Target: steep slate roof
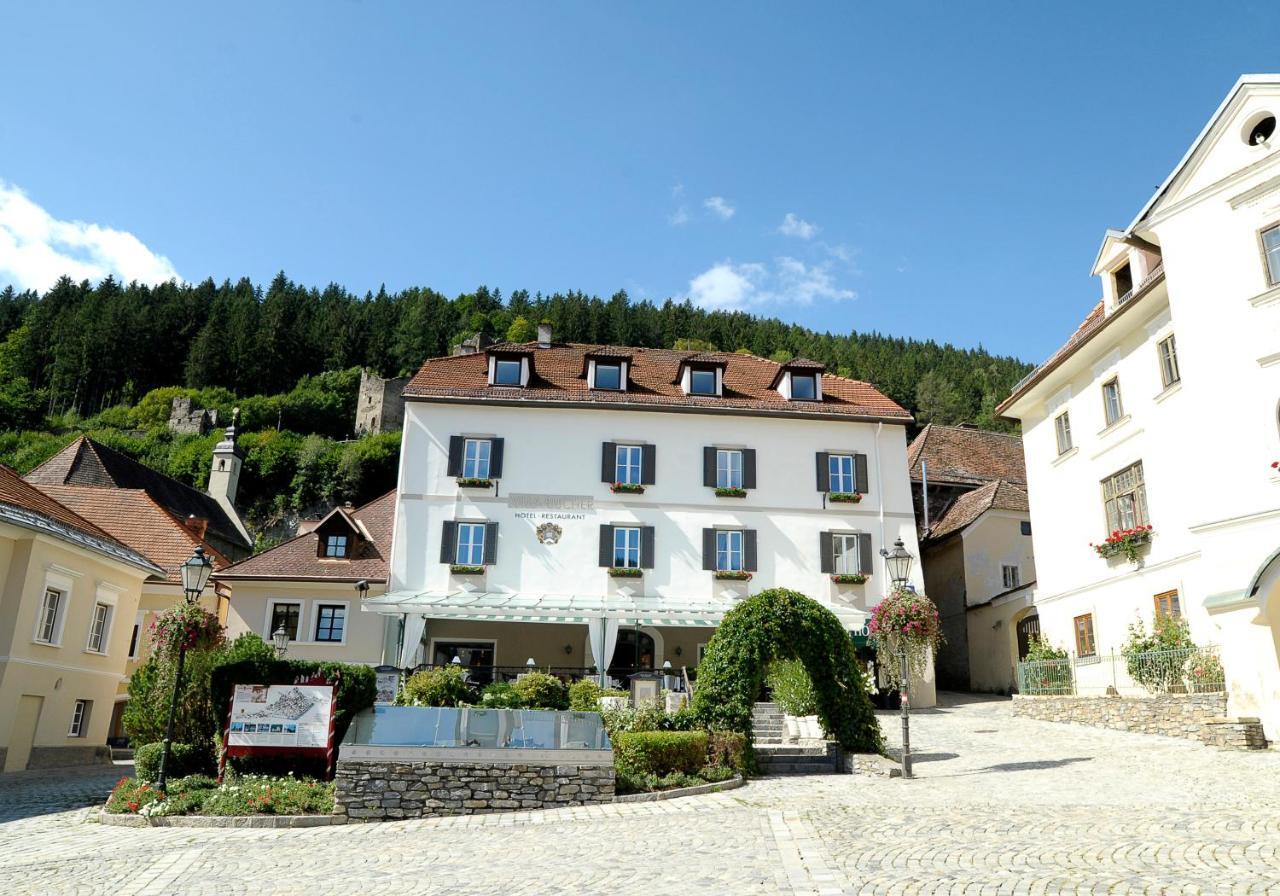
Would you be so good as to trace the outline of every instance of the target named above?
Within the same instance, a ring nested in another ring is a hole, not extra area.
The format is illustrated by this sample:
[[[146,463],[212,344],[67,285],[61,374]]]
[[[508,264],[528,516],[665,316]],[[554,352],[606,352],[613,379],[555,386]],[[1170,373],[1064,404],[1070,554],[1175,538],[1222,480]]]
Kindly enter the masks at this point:
[[[975,485],[1000,479],[1025,486],[1026,474],[1022,441],[1019,436],[960,427],[929,424],[917,435],[908,448],[909,476],[916,481],[921,480],[921,461],[926,461],[929,483]]]
[[[394,490],[354,510],[338,509],[355,527],[368,532],[369,540],[361,543],[352,559],[322,559],[317,554],[319,534],[312,532],[300,535],[269,550],[215,573],[215,578],[222,580],[278,579],[308,581],[312,580],[385,582],[388,577],[388,563],[397,494]]]
[[[162,507],[144,490],[61,485],[44,487],[43,491],[109,533],[117,540],[135,549],[165,571],[165,581],[172,583],[181,583],[181,566],[190,558],[196,546],[202,546],[217,570],[229,565],[228,559],[202,540],[177,517]]]
[[[112,536],[101,528],[25,480],[13,468],[0,464],[0,505],[15,509],[21,513],[13,521],[21,524],[23,515],[31,514],[54,525],[52,531],[68,530],[86,540],[85,545],[98,551],[136,566],[151,567],[147,559]]]
[[[38,486],[68,485],[93,487],[103,489],[142,489],[158,504],[170,513],[183,520],[190,516],[207,520],[209,529],[223,539],[249,549],[253,548],[223,508],[213,497],[184,484],[85,436],[81,436],[64,449],[28,474],[26,480]]]
[[[796,416],[843,416],[889,420],[896,423],[910,423],[910,413],[869,384],[826,373],[822,375],[823,401],[788,401],[771,388],[781,364],[751,355],[721,352],[697,352],[640,348],[624,349],[631,354],[627,391],[588,390],[584,370],[585,356],[619,348],[610,346],[557,343],[548,348],[538,348],[535,342],[524,346],[532,352],[532,375],[527,387],[487,386],[487,352],[429,359],[412,379],[403,393],[407,399],[483,400],[506,403],[592,403],[610,407],[695,409],[708,412],[777,413]],[[684,362],[724,364],[724,396],[685,395],[678,385],[680,368]]]
[[[988,510],[995,509],[1029,513],[1028,495],[1025,487],[998,479],[958,497],[944,517],[928,534],[929,539],[938,539],[961,530],[975,521]]]

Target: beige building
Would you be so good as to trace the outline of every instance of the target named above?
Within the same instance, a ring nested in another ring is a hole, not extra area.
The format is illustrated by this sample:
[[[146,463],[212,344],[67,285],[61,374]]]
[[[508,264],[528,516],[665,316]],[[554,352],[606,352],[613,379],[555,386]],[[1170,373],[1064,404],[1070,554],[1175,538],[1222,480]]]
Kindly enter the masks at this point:
[[[11,771],[109,760],[107,734],[144,581],[165,572],[138,552],[26,482],[8,467],[0,467],[0,769]]]
[[[1017,661],[1026,654],[1029,638],[1038,632],[1038,619],[1031,601],[1036,575],[1022,445],[1019,436],[978,430],[968,426],[953,427],[930,424],[914,439],[908,452],[918,522],[926,592],[939,608],[944,641],[937,658],[937,677],[940,688],[1009,693],[1015,686]]]
[[[283,627],[289,636],[287,655],[291,658],[374,664],[394,662],[401,630],[398,619],[360,612],[362,598],[384,594],[395,507],[394,491],[359,508],[337,507],[308,531],[272,549],[215,573],[217,587],[229,590],[230,600],[226,624],[229,639],[250,631],[270,642],[276,630]]]

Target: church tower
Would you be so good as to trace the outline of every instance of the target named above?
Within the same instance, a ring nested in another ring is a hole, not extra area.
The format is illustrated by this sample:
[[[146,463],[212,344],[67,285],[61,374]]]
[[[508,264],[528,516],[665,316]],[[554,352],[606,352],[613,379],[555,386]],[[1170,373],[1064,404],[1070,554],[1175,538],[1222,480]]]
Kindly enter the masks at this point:
[[[213,448],[212,465],[208,483],[208,493],[226,510],[233,520],[240,519],[234,508],[243,459],[243,453],[237,442],[237,430],[239,419],[239,408],[233,410],[231,424],[225,429],[224,438]]]

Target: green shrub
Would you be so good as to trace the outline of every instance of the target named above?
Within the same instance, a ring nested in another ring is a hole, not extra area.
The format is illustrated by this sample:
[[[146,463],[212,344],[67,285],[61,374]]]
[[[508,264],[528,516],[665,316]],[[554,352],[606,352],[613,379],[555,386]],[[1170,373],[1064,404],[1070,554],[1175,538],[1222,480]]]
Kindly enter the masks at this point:
[[[584,678],[573,683],[569,688],[569,709],[575,711],[599,711],[600,707],[599,700],[603,692],[601,686],[594,679]]]
[[[703,731],[692,732],[656,731],[644,732],[622,733],[613,738],[615,768],[627,774],[652,774],[661,776],[676,772],[694,774],[707,765],[709,735]]]
[[[404,686],[403,690],[406,702],[412,705],[434,707],[454,707],[471,703],[474,699],[474,690],[465,679],[465,670],[459,665],[451,664],[418,672],[409,677]]]
[[[629,706],[619,709],[606,710],[602,712],[602,720],[607,732],[611,738],[616,734],[670,730],[670,724],[664,709],[652,701],[636,707]]]
[[[526,707],[535,709],[566,710],[570,707],[569,690],[563,681],[555,676],[540,672],[531,672],[520,676],[513,686],[514,690],[522,699]]]
[[[480,705],[486,708],[503,709],[516,709],[525,708],[526,705],[522,696],[509,682],[493,682],[484,689],[481,696]]]
[[[1069,657],[1065,649],[1055,647],[1040,635],[1036,635],[1029,640],[1027,654],[1025,658],[1025,662],[1037,662],[1065,660]]]
[[[713,731],[708,734],[707,759],[707,766],[711,768],[722,768],[741,773],[747,770],[747,745],[745,736],[738,732],[726,731]]]
[[[817,700],[812,681],[803,664],[795,659],[775,661],[771,663],[766,674],[766,681],[774,700],[787,715],[799,717],[815,715],[817,711]]]
[[[170,756],[166,774],[167,779],[174,780],[192,775],[212,773],[214,769],[213,754],[208,747],[176,742],[171,744]],[[150,783],[157,779],[163,750],[163,742],[147,743],[137,747],[134,752],[135,774],[139,781]]]

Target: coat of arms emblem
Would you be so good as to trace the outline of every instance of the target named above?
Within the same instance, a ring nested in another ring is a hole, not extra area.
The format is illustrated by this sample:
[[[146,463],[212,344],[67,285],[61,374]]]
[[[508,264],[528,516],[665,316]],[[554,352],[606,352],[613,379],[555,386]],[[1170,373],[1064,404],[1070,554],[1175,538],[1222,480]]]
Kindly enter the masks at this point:
[[[536,533],[539,543],[551,545],[558,544],[562,534],[562,528],[557,524],[548,522],[540,525],[536,528]]]

